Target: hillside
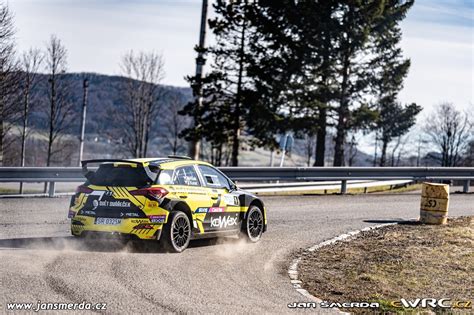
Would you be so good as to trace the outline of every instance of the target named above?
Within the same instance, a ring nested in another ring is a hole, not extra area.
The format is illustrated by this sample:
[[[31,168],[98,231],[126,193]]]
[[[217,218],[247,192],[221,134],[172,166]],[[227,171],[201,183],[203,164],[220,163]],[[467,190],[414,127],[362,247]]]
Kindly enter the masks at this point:
[[[77,148],[82,106],[83,84],[83,78],[89,78],[89,89],[84,158],[98,158],[127,157],[127,153],[122,150],[120,136],[122,127],[120,122],[114,120],[112,113],[119,111],[124,108],[122,88],[125,78],[118,76],[113,76],[91,73],[69,73],[64,75],[64,80],[68,82],[71,91],[70,100],[73,105],[72,123],[64,131],[63,141],[67,143],[64,154],[53,163],[57,165],[77,165],[78,157],[78,152]],[[30,135],[28,141],[28,149],[36,151],[34,155],[27,155],[27,165],[43,166],[46,158],[46,149],[48,121],[48,113],[46,109],[49,105],[47,94],[49,83],[46,75],[40,74],[33,95],[29,119],[30,126],[35,132]],[[167,126],[171,116],[170,101],[171,97],[178,97],[182,107],[192,98],[191,88],[178,87],[159,85],[160,90],[165,92],[159,102],[160,106],[158,120],[152,124],[152,128],[149,152],[149,156],[163,156],[173,153],[169,144],[169,131]],[[270,165],[271,152],[263,148],[253,148],[243,145],[239,159],[242,166]],[[292,166],[307,166],[305,140],[295,139],[292,153],[285,160],[285,165]],[[19,153],[19,140],[7,156],[7,165],[17,165]],[[370,165],[370,157],[359,151],[354,161],[354,165]],[[327,146],[327,160],[329,165],[332,157],[333,144],[328,135]],[[186,155],[186,143],[181,139],[181,145],[177,153]],[[278,166],[281,158],[280,153],[275,151],[273,165]],[[18,129],[14,128],[11,137],[19,137]]]
[[[111,129],[120,127],[113,124],[110,120],[110,113],[124,107],[122,88],[126,78],[119,76],[113,76],[91,73],[69,73],[64,75],[64,79],[71,88],[71,92],[70,99],[73,105],[75,119],[66,132],[69,133],[77,133],[80,127],[80,115],[82,108],[83,89],[82,87],[84,78],[88,78],[89,82],[88,111],[86,123],[86,130],[88,134],[100,134]],[[47,95],[48,83],[46,75],[39,75],[37,84],[34,93],[36,97],[32,100],[32,108],[30,114],[30,119],[32,127],[39,129],[45,129],[48,123],[44,106],[48,106],[47,99]],[[162,85],[159,88],[166,92],[159,103],[164,115],[168,114],[168,102],[171,97],[178,96],[184,105],[192,96],[191,88],[185,88]],[[158,132],[163,129],[161,124],[153,124],[154,132]]]

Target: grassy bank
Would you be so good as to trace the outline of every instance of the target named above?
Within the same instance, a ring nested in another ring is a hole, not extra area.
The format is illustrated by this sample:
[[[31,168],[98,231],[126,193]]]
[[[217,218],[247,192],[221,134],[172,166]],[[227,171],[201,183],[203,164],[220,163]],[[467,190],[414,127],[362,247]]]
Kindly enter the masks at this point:
[[[471,216],[454,219],[450,219],[447,225],[441,226],[420,225],[416,223],[395,225],[363,233],[355,239],[322,248],[305,256],[299,266],[300,278],[303,282],[303,287],[312,294],[324,300],[334,302],[368,301],[379,302],[383,311],[408,311],[393,305],[393,301],[400,301],[401,298],[413,300],[417,298],[448,298],[452,300],[469,300],[474,302],[474,283],[472,275],[474,274],[474,220]],[[355,308],[345,311],[358,312]],[[474,311],[471,307],[468,313]],[[442,311],[435,308],[436,312]]]

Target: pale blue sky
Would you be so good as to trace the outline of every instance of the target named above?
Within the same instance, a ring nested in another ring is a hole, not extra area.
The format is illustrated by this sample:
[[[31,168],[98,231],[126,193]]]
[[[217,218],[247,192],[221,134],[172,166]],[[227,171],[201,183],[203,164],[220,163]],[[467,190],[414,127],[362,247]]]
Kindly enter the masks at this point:
[[[23,50],[31,46],[43,47],[52,32],[62,39],[69,52],[69,71],[80,72],[86,71],[108,74],[119,74],[118,63],[122,54],[129,49],[142,50],[155,50],[164,54],[166,73],[165,84],[187,86],[183,76],[194,73],[194,47],[198,40],[201,0],[141,0],[135,1],[113,0],[9,0],[8,2],[15,15],[18,49]],[[473,20],[474,0],[466,1],[417,0],[402,26],[404,35],[402,46],[406,56],[411,57],[412,65],[400,98],[404,102],[416,102],[428,109],[440,102],[449,101],[464,109],[473,104],[474,77],[474,31]]]

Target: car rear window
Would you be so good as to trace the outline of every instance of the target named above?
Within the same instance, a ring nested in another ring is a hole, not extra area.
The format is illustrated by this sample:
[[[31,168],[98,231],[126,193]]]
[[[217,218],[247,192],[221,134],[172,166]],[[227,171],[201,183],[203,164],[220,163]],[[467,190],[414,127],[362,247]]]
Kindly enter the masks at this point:
[[[90,184],[101,186],[129,186],[140,187],[152,184],[150,178],[148,177],[144,168],[140,166],[125,164],[120,164],[109,163],[105,164],[101,164],[96,172],[87,177]],[[160,172],[157,167],[153,172]]]

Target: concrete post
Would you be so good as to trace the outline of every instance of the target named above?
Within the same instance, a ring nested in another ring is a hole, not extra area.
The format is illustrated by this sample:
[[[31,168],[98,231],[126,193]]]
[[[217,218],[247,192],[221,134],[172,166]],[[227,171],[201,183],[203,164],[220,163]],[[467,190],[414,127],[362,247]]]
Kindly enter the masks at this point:
[[[49,182],[49,186],[48,195],[50,197],[54,197],[55,195],[55,182]]]
[[[347,180],[342,180],[341,183],[341,188],[340,193],[342,194],[346,194],[347,192]]]
[[[465,180],[463,186],[463,191],[464,193],[468,193],[470,188],[470,180]]]

